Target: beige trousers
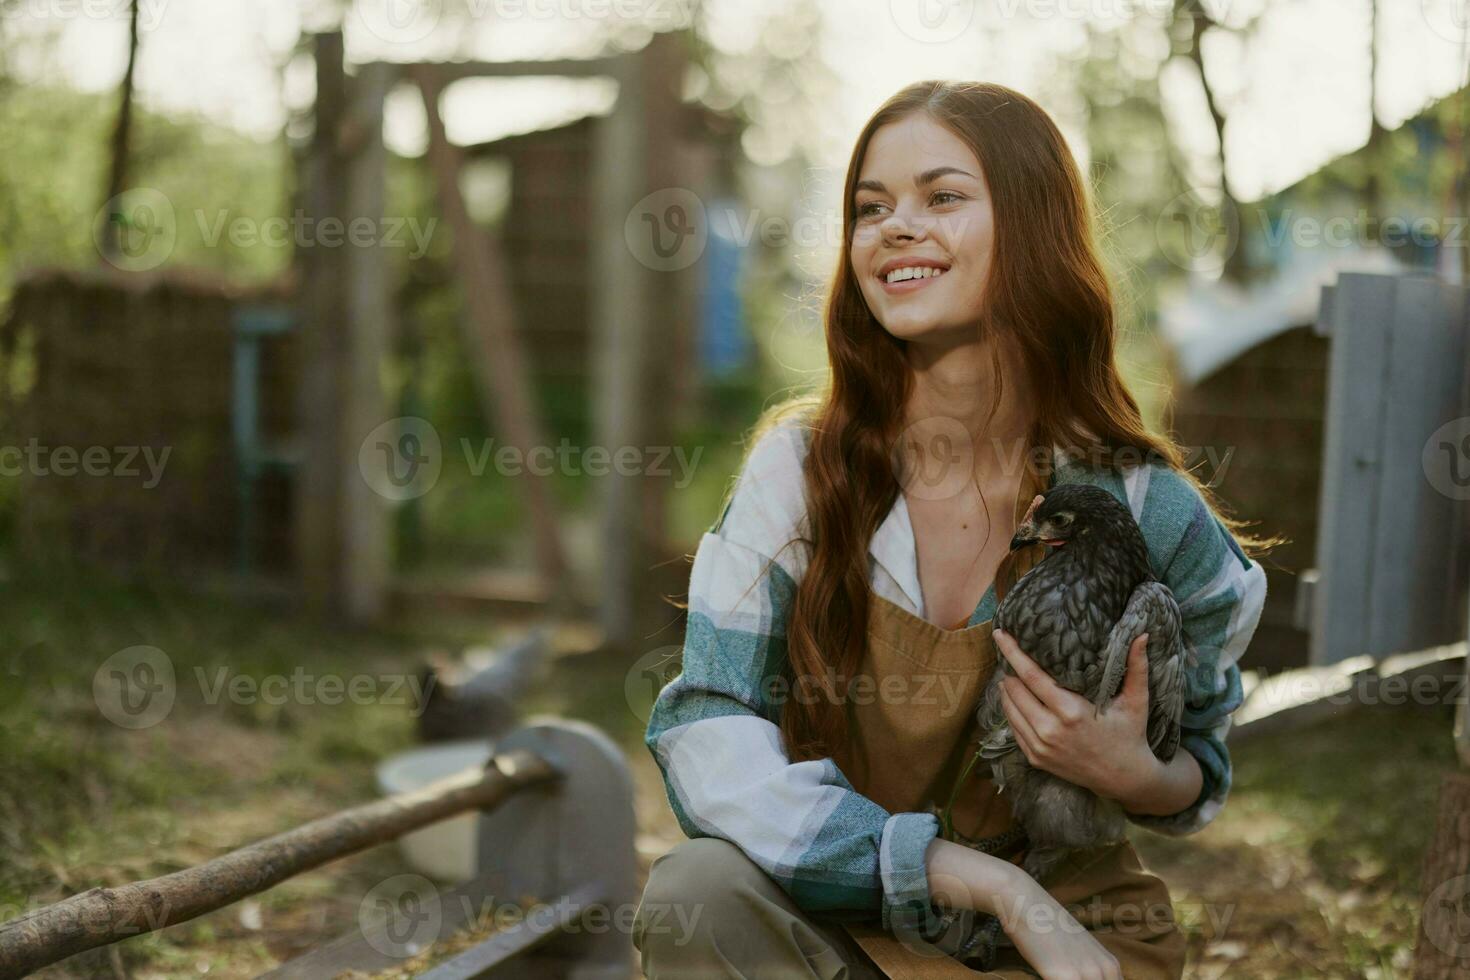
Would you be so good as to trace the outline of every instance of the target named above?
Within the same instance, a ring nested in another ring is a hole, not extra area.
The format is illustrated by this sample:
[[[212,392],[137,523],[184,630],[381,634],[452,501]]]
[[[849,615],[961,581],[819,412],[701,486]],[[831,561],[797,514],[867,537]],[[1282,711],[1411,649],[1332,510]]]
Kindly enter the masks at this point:
[[[634,921],[633,938],[646,980],[882,980],[886,976],[835,919],[801,913],[786,893],[734,844],[714,837],[688,840],[655,859]],[[943,956],[935,960],[933,977],[994,978],[1023,978],[1037,975],[1024,967],[1012,966],[995,973],[979,973]]]

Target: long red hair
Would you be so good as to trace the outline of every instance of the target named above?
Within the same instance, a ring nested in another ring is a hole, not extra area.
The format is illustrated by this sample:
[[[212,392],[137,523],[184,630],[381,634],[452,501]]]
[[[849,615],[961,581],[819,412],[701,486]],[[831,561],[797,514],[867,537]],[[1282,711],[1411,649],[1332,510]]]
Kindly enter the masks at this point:
[[[1149,433],[1115,363],[1116,326],[1113,294],[1094,245],[1094,228],[1084,182],[1061,133],[1046,112],[1030,98],[999,84],[957,81],[922,81],[907,86],[888,99],[864,125],[849,161],[842,200],[844,239],[823,312],[830,374],[822,390],[785,401],[763,412],[747,445],[782,421],[799,415],[811,432],[804,468],[807,519],[800,540],[810,548],[810,560],[798,585],[787,629],[788,679],[851,678],[860,667],[868,623],[870,541],[901,493],[895,450],[913,381],[905,356],[906,343],[885,331],[866,305],[851,265],[850,247],[855,226],[854,189],[869,142],[878,127],[923,111],[968,144],[982,165],[995,215],[994,248],[985,293],[982,332],[1005,324],[1004,341],[1013,344],[1030,378],[1035,400],[1029,447],[1060,446],[1102,466],[1132,463],[1156,458],[1192,480],[1217,517],[1235,534],[1243,523],[1224,515],[1212,494],[1184,466],[1182,455],[1170,440]],[[789,697],[784,701],[780,728],[793,761],[833,756],[847,741],[846,691],[829,691],[822,697]],[[1013,583],[1023,551],[1006,555],[995,576],[998,597]],[[1242,547],[1251,550],[1271,544],[1237,532]],[[1003,384],[998,344],[991,344],[995,378]],[[999,404],[1003,389],[997,385],[991,407]],[[1048,461],[1049,452],[1026,457]]]

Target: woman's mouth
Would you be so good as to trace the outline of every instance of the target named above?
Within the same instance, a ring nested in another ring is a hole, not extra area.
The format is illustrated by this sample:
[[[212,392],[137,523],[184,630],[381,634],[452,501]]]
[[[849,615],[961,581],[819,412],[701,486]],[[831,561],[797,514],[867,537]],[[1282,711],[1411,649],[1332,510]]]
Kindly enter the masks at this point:
[[[885,291],[890,294],[900,294],[914,292],[921,289],[946,274],[949,270],[928,266],[904,267],[893,270],[885,276],[878,277]]]

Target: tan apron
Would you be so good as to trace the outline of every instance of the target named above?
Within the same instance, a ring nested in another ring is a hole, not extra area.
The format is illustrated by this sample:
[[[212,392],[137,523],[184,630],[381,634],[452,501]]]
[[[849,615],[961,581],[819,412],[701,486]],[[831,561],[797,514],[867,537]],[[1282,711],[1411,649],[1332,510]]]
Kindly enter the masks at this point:
[[[991,638],[993,619],[964,629],[943,629],[870,591],[868,641],[859,675],[869,679],[868,696],[851,698],[853,745],[834,759],[856,789],[892,813],[926,811],[932,801],[942,807],[972,751],[976,733],[975,709],[997,661]],[[1117,958],[1127,980],[1178,980],[1184,971],[1186,939],[1175,923],[1166,883],[1144,870],[1132,845],[1126,842],[1074,852],[1055,870],[1047,890]],[[843,922],[843,926],[891,980],[994,977],[1015,978],[1034,976],[1014,946],[1000,946],[993,972],[981,973],[934,949],[916,951],[874,922]],[[955,831],[977,840],[1014,828],[1008,800],[997,793],[985,763],[972,770],[952,809]],[[1020,559],[1022,572],[1041,558],[1045,546],[1034,546]],[[1019,866],[1026,852],[1015,848],[1004,856]],[[1018,505],[1029,506],[1029,494]]]

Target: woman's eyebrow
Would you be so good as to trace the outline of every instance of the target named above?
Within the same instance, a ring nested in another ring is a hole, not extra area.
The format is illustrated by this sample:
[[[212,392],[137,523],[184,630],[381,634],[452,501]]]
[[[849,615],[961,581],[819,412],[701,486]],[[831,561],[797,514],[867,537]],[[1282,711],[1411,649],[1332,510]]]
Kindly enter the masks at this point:
[[[946,165],[933,168],[917,175],[915,183],[919,186],[924,186],[933,182],[943,176],[951,174],[956,174],[976,179],[975,175],[956,167]],[[886,193],[886,186],[880,181],[869,179],[857,181],[854,191],[869,190],[880,193]]]

